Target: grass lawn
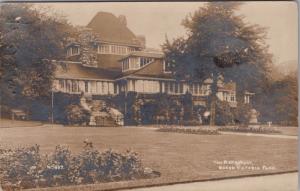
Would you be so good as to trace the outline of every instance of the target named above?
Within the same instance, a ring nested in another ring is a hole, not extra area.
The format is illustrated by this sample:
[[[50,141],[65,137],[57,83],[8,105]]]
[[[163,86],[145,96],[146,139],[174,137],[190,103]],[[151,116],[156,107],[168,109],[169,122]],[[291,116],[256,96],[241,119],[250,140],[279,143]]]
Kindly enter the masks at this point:
[[[87,138],[92,141],[95,147],[100,150],[104,150],[110,148],[120,151],[125,151],[130,148],[139,153],[145,167],[149,167],[162,173],[161,177],[153,179],[132,181],[115,183],[107,183],[99,185],[90,185],[89,189],[97,188],[98,190],[105,189],[130,186],[148,185],[188,181],[252,174],[277,172],[295,170],[297,169],[297,140],[291,139],[268,138],[264,137],[227,135],[204,135],[158,132],[150,128],[101,128],[79,127],[17,127],[13,128],[0,128],[0,145],[6,147],[23,146],[27,145],[40,144],[42,152],[51,152],[57,144],[69,145],[70,149],[74,152],[79,152],[83,146],[83,140]],[[272,166],[277,169],[261,170],[219,170],[217,165],[213,161],[217,161],[230,160],[238,160],[251,161],[256,166]],[[76,190],[74,187],[69,190]]]

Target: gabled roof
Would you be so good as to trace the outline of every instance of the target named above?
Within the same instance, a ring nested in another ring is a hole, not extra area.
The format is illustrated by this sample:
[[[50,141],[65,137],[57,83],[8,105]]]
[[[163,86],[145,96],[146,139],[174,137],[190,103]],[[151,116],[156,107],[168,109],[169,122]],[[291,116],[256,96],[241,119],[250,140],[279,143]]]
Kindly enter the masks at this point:
[[[60,62],[62,63],[57,63],[57,68],[55,73],[55,77],[57,78],[74,79],[102,79],[113,80],[118,76],[121,74],[118,72],[112,71],[105,69],[90,67],[82,66],[80,62],[77,63],[73,62]]]
[[[126,23],[122,23],[122,21],[114,15],[112,13],[104,12],[98,12],[89,23],[87,27],[92,29],[95,33],[98,33],[100,41],[122,43],[135,46],[141,46],[141,45],[140,41],[136,38],[135,34],[126,26]]]

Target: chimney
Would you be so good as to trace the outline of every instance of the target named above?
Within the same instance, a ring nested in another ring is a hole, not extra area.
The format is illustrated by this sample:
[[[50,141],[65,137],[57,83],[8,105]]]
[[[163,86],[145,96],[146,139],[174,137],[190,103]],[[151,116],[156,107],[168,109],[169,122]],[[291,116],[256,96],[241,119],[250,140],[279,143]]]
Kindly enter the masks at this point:
[[[137,35],[137,38],[140,43],[142,47],[142,48],[146,48],[146,39],[144,35]]]
[[[125,26],[127,26],[127,20],[125,15],[119,15],[118,20],[119,18],[120,23],[124,25]]]

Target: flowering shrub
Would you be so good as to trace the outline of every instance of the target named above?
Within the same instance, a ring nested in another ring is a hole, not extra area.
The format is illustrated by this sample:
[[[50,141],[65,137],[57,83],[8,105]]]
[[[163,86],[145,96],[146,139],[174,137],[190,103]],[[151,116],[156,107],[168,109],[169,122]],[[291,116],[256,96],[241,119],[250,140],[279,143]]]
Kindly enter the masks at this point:
[[[156,131],[165,132],[174,132],[179,133],[194,134],[211,135],[218,135],[219,133],[217,129],[212,127],[177,127],[167,126],[165,127],[160,128]]]
[[[224,126],[219,128],[219,131],[226,131],[237,132],[254,133],[262,133],[266,134],[271,133],[280,133],[280,131],[276,130],[275,129],[271,127],[255,126]]]
[[[41,155],[39,149],[39,145],[26,148],[10,149],[0,149],[0,178],[2,186],[5,190],[10,190],[43,187],[70,185],[105,182],[143,178],[151,178],[159,176],[159,173],[153,171],[149,168],[143,168],[141,161],[136,152],[129,151],[122,153],[116,152],[112,150],[108,150],[103,152],[98,151],[92,147],[85,147],[78,155],[72,155],[70,150],[64,146],[58,145],[52,154],[48,155]]]

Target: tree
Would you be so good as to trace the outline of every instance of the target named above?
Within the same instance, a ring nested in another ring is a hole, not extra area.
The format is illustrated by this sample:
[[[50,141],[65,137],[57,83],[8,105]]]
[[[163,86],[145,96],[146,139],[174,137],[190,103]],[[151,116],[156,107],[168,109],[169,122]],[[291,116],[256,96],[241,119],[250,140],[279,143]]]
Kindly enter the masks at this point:
[[[219,125],[231,125],[234,121],[234,115],[232,109],[229,104],[228,102],[221,101],[217,101],[216,104],[216,124]]]
[[[15,65],[15,61],[14,56],[15,52],[12,48],[12,46],[7,43],[3,41],[3,35],[0,31],[0,84],[1,98],[1,102],[6,100],[6,98],[11,96],[15,93],[14,90],[13,86],[14,82],[13,80],[16,76]]]
[[[298,87],[297,72],[288,75],[279,80],[274,82],[267,88],[266,87],[260,96],[260,99],[256,99],[256,107],[260,111],[261,115],[260,120],[264,122],[271,121],[274,123],[284,125],[291,125],[298,126]]]
[[[5,73],[0,83],[1,83],[2,96],[7,94],[6,98],[11,100],[6,100],[5,104],[9,105],[14,104],[18,105],[22,102],[23,98],[32,98],[30,99],[42,98],[47,101],[52,88],[52,81],[54,77],[54,72],[55,68],[49,60],[55,59],[55,61],[64,57],[64,46],[70,34],[72,34],[72,27],[62,18],[56,15],[41,12],[36,9],[31,4],[23,3],[21,4],[0,4],[0,34],[2,35],[1,42],[9,45],[9,49],[13,54],[10,60],[5,59],[2,54],[0,55],[1,63],[1,70]],[[6,88],[2,89],[8,81],[10,84],[10,91]]]
[[[265,43],[266,29],[256,25],[249,25],[243,21],[243,17],[235,14],[240,5],[239,3],[219,2],[212,2],[201,8],[193,14],[189,16],[183,21],[183,26],[187,29],[188,38],[181,37],[171,42],[167,39],[165,44],[163,45],[163,49],[166,55],[166,62],[170,63],[173,71],[177,78],[192,81],[198,80],[202,81],[208,78],[213,78],[213,83],[211,86],[212,95],[211,102],[211,125],[214,125],[217,85],[217,79],[219,75],[222,75],[226,81],[232,80],[238,83],[237,91],[239,96],[237,101],[241,102],[244,89],[254,92],[258,92],[262,90],[265,82],[269,81],[269,65],[271,62],[271,56],[268,52],[268,47]]]

